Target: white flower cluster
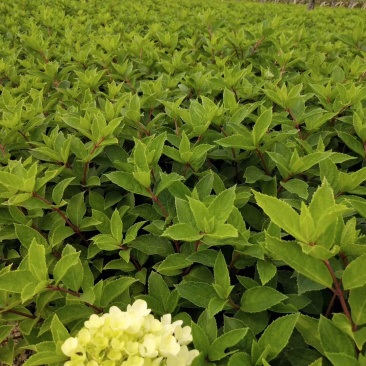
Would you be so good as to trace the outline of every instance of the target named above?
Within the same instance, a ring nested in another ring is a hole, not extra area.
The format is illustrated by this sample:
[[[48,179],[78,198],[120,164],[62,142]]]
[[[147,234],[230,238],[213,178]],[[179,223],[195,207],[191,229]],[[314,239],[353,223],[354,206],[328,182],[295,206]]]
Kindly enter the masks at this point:
[[[81,329],[75,338],[68,338],[63,344],[61,349],[65,355],[72,359],[64,364],[64,366],[158,366],[164,365],[169,366],[189,366],[199,353],[197,350],[188,350],[187,346],[192,340],[191,330],[189,326],[182,327],[182,321],[171,322],[171,314],[165,314],[160,321],[150,314],[151,310],[147,308],[147,303],[142,300],[136,300],[133,305],[128,305],[126,313],[115,306],[111,307],[109,312],[100,316],[94,314],[85,323],[85,327]]]

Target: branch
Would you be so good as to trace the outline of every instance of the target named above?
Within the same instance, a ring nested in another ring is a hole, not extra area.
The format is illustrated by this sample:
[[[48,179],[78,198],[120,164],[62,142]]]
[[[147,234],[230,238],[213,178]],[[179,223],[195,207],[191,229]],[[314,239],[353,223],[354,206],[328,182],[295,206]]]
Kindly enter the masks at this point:
[[[351,324],[353,332],[357,330],[357,325],[353,323],[353,321],[350,314],[346,303],[344,297],[343,292],[340,286],[340,282],[338,281],[332,268],[328,260],[323,261],[327,268],[333,280],[333,281],[335,288],[335,293],[341,303],[342,309],[344,313],[349,320]]]
[[[81,297],[80,293],[75,292],[56,286],[49,285],[45,288],[54,291],[59,291],[64,292],[72,296],[80,298]],[[85,301],[83,302],[88,306],[92,308],[99,313],[103,313],[105,311],[101,308],[98,308],[98,307]]]
[[[10,313],[18,315],[31,319],[36,319],[37,317],[37,316],[30,314],[29,314],[14,310],[11,309],[7,310],[4,308],[0,308],[0,312]]]
[[[79,235],[82,240],[86,243],[88,243],[87,241],[80,231],[80,229],[73,224],[71,222],[66,216],[59,208],[55,207],[53,207],[53,204],[45,198],[39,195],[35,192],[33,192],[33,197],[37,198],[41,200],[45,203],[51,207],[49,208],[53,211],[56,211],[65,221],[73,230],[75,233]]]
[[[158,205],[163,213],[163,214],[166,220],[168,217],[168,215],[164,207],[157,196],[154,194],[150,187],[147,187],[146,189],[149,193],[151,195],[151,199],[158,204]]]
[[[84,165],[83,177],[82,184],[84,187],[86,184],[86,178],[88,170],[88,167],[90,163],[90,160],[88,160]],[[101,144],[105,139],[105,137],[102,137],[100,141],[96,143],[95,144],[92,149],[90,153],[89,154],[90,157]]]
[[[262,163],[263,168],[265,172],[265,174],[269,176],[270,174],[268,167],[264,158],[264,153],[263,155],[257,147],[256,150],[255,150]]]
[[[292,112],[290,108],[287,108],[286,110],[290,115],[292,119],[295,123],[295,127],[298,131],[299,137],[302,141],[304,139],[302,135],[301,128],[295,117]]]
[[[240,306],[235,303],[229,298],[228,300],[227,298],[228,303],[235,309],[238,310],[240,310]]]
[[[264,41],[265,37],[264,35],[260,40],[255,43],[257,44],[255,44],[251,54],[253,56],[255,52],[258,48],[260,44]]]

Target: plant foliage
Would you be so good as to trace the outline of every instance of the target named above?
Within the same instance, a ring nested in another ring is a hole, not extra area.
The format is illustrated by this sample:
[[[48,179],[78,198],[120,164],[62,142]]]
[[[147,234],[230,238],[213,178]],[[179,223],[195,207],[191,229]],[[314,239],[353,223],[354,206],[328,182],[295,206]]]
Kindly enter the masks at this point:
[[[24,366],[61,365],[67,360],[60,347],[65,338],[75,336],[92,314],[103,314],[115,305],[123,311],[137,299],[145,300],[155,317],[170,314],[192,328],[194,346],[200,353],[192,366],[329,365],[366,365],[365,345],[366,339],[366,186],[366,37],[363,11],[324,9],[309,13],[302,7],[237,2],[150,0],[143,1],[93,0],[32,1],[8,0],[0,2],[0,252],[0,362],[11,365],[15,356],[26,348],[34,353]],[[15,345],[10,335],[17,324],[22,336]]]

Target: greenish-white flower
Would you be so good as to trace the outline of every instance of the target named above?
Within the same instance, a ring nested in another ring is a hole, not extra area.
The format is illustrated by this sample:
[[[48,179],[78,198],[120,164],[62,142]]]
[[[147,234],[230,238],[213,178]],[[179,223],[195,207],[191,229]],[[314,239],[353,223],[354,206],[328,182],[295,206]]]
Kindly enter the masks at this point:
[[[190,326],[182,327],[182,321],[172,322],[171,315],[167,314],[162,317],[160,321],[152,316],[146,302],[142,300],[138,300],[128,306],[125,312],[114,306],[110,308],[109,312],[101,316],[93,315],[84,323],[85,327],[80,330],[76,337],[71,337],[64,342],[61,349],[70,359],[63,366],[175,366],[190,366],[194,358],[200,353],[196,350],[189,350],[187,346],[192,340],[191,330]]]

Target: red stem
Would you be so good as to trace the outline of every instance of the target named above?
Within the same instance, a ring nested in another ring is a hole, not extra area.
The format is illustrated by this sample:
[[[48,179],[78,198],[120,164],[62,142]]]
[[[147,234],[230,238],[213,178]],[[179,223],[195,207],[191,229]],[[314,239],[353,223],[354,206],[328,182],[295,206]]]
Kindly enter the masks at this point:
[[[201,240],[197,240],[195,244],[194,252],[197,252],[198,248],[201,243]]]
[[[331,300],[329,304],[326,312],[325,315],[326,318],[330,318],[329,317],[331,313],[332,308],[334,304],[335,300],[337,296],[337,295],[338,294],[334,293]]]
[[[158,204],[158,205],[163,213],[163,214],[166,220],[168,217],[168,215],[164,207],[157,196],[154,194],[150,187],[147,187],[146,189],[149,193],[151,195],[151,199]]]
[[[351,324],[353,332],[357,330],[357,326],[353,322],[346,303],[344,298],[342,288],[341,290],[340,284],[336,277],[332,267],[331,266],[328,260],[323,261],[327,268],[333,280],[333,281],[335,288],[335,293],[341,303],[342,309],[344,313],[349,320]]]
[[[339,252],[339,256],[341,257],[343,264],[345,268],[349,265],[348,264],[347,256],[341,252]]]
[[[239,100],[236,89],[232,88],[230,89],[233,91],[235,98],[236,102],[238,103]]]
[[[251,55],[254,55],[255,52],[258,48],[260,44],[264,41],[265,37],[264,35],[259,41],[257,41],[252,51]]]
[[[362,74],[359,80],[360,83],[364,78],[366,75],[366,69]]]
[[[303,138],[300,125],[297,122],[297,121],[290,108],[287,108],[286,110],[290,115],[292,119],[295,123],[295,127],[298,131],[299,137],[302,141],[303,139]]]
[[[138,122],[137,123],[137,124],[140,128],[141,126],[141,128],[145,134],[145,135],[150,136],[150,133],[142,123]]]
[[[180,253],[180,249],[179,242],[176,240],[174,240],[175,248],[177,253]]]
[[[201,242],[201,240],[197,240],[195,244],[194,252],[197,252],[199,246]],[[188,267],[187,268],[183,274],[183,276],[188,275],[192,268],[192,265],[191,265]]]
[[[85,186],[86,184],[86,180],[88,169],[89,163],[90,163],[89,161],[84,164],[83,176],[82,185]]]
[[[134,88],[131,83],[129,79],[125,76],[124,79],[125,77],[125,83],[126,81],[128,85],[133,89],[134,89]]]
[[[151,107],[150,109],[148,122],[150,123],[150,122],[152,118],[152,114],[154,110],[154,107]]]
[[[239,310],[240,310],[240,306],[236,304],[229,298],[230,299],[227,299],[228,302],[234,309]]]
[[[7,313],[10,313],[22,316],[28,318],[32,319],[36,319],[37,317],[38,316],[28,314],[14,310],[11,309],[7,310],[3,308],[0,308],[0,311],[3,312],[3,311]]]
[[[93,148],[89,154],[90,155],[92,155],[95,151],[101,144],[105,139],[105,137],[102,137],[100,141],[95,144]]]
[[[66,216],[59,208],[55,207],[53,207],[53,204],[45,198],[39,195],[35,192],[33,192],[33,197],[35,197],[41,200],[48,205],[49,205],[51,210],[56,211],[65,221],[73,230],[75,233],[79,235],[82,240],[86,243],[87,243],[87,241],[80,231],[80,229],[73,224],[71,222]]]
[[[240,256],[240,254],[236,253],[235,254],[232,259],[229,265],[228,270],[231,271],[234,266],[236,261]]]
[[[269,176],[270,174],[270,173],[264,158],[264,154],[262,154],[258,148],[256,148],[256,152],[262,163],[263,168],[265,172],[265,174]]]
[[[49,61],[46,57],[42,51],[39,51],[39,52],[43,59],[45,63],[48,63]]]
[[[140,265],[134,256],[130,253],[130,258],[134,265],[137,271],[141,271],[141,269],[142,269]],[[125,245],[121,244],[120,247],[121,245],[122,250],[128,250],[128,249]]]
[[[80,293],[79,293],[72,291],[56,286],[48,285],[46,288],[53,291],[59,291],[64,292],[72,296],[80,298],[81,297]],[[102,313],[104,312],[103,309],[99,308],[98,307],[94,305],[84,301],[85,304],[90,307],[97,311],[98,313]]]
[[[285,178],[282,182],[285,183],[294,175],[290,174],[289,176]],[[277,194],[278,193],[282,190],[283,186],[280,184],[277,190]]]
[[[177,119],[174,119],[176,134],[178,138],[179,136],[179,131],[177,121]]]
[[[18,130],[18,133],[20,133],[24,139],[28,142],[29,142],[29,139],[27,137],[22,131]]]
[[[5,145],[0,144],[0,149],[2,152],[3,157],[7,156],[6,155],[5,150]]]

